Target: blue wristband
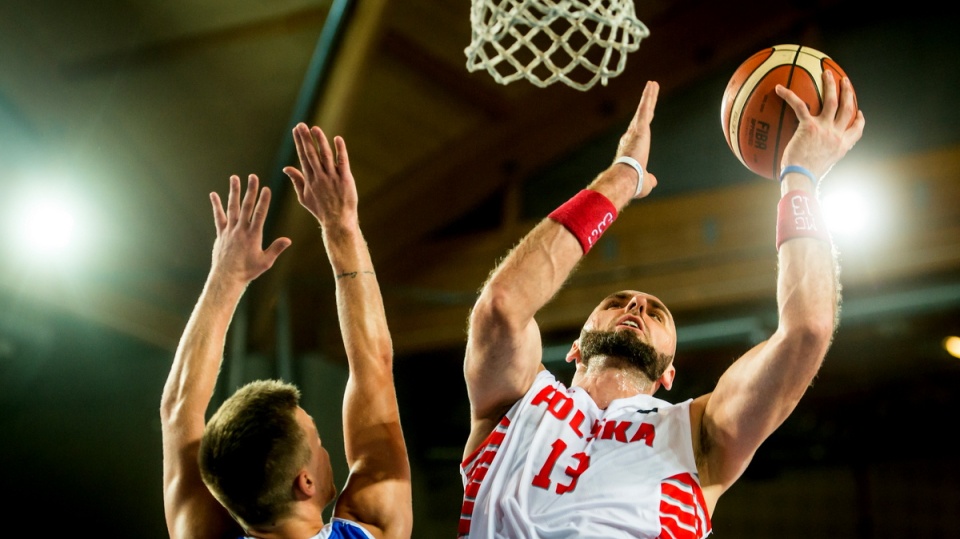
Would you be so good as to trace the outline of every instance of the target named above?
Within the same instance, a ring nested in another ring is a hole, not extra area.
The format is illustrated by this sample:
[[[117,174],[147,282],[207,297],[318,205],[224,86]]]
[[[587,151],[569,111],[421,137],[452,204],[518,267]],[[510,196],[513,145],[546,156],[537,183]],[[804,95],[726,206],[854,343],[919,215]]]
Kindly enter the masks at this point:
[[[786,174],[795,172],[800,173],[810,178],[815,186],[818,184],[818,178],[809,170],[801,166],[794,165],[784,166],[781,171],[779,177],[779,181],[782,182]]]

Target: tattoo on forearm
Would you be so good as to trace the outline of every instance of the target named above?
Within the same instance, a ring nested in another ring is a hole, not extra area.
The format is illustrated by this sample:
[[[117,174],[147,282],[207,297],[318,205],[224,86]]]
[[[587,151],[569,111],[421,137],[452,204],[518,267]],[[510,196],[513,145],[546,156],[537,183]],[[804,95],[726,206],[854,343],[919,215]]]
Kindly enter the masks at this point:
[[[361,271],[345,272],[337,275],[334,277],[338,280],[345,277],[356,278],[359,274],[364,274],[375,275],[374,271],[370,270],[364,270],[366,271]]]

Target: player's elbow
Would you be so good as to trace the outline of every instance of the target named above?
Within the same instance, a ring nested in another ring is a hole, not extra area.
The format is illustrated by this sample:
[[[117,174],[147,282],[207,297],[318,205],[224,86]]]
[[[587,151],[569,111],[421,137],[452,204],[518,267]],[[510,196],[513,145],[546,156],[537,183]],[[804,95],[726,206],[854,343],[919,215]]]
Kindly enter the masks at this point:
[[[178,399],[173,398],[165,392],[161,399],[160,408],[160,418],[162,426],[167,426],[174,423],[179,412],[182,408]]]
[[[160,405],[160,418],[162,427],[169,427],[185,420],[188,407],[188,402],[187,395],[183,388],[169,382],[169,380],[162,393]]]
[[[392,340],[388,332],[371,339],[370,345],[371,347],[368,352],[368,356],[372,358],[375,363],[383,366],[388,370],[392,371],[394,358],[394,350]]]
[[[826,317],[808,318],[785,325],[782,332],[786,345],[796,350],[803,356],[824,357],[832,343],[835,327],[833,319]]]
[[[179,399],[176,398],[175,392],[168,387],[165,387],[162,394],[160,404],[160,416],[162,424],[169,424],[175,415],[178,408]]]
[[[496,287],[487,287],[483,291],[472,309],[469,320],[471,336],[475,338],[479,336],[484,339],[494,334],[502,332],[509,332],[513,329],[519,331],[520,325],[517,320],[508,294]]]

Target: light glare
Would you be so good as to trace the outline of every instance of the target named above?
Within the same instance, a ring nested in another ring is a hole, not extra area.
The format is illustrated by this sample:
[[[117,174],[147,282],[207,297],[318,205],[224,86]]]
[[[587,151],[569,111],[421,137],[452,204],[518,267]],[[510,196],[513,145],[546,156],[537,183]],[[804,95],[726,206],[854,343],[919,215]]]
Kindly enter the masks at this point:
[[[945,339],[943,343],[944,349],[951,355],[956,358],[960,358],[960,337],[954,336],[950,336]]]
[[[851,190],[846,190],[826,195],[822,203],[823,211],[828,227],[832,233],[848,236],[859,234],[866,228],[868,218],[862,196],[858,193]]]
[[[39,253],[52,254],[69,250],[75,238],[76,219],[72,210],[68,205],[61,201],[49,199],[32,201],[24,210],[21,228],[23,238],[28,248]]]
[[[56,271],[68,268],[72,271],[76,271],[77,255],[84,250],[90,228],[81,206],[63,187],[52,187],[48,186],[44,189],[35,188],[14,197],[7,201],[10,205],[7,232],[12,235],[10,245],[16,247],[15,259],[29,267],[36,268],[40,267]]]

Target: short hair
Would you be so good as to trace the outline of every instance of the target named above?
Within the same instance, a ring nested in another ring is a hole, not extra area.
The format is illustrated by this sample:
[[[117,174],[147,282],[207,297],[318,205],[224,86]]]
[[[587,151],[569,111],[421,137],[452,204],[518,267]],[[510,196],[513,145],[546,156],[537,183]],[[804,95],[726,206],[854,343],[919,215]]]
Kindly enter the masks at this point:
[[[296,420],[296,413],[300,399],[299,389],[294,385],[275,380],[258,380],[247,384],[239,389],[222,404],[206,425],[200,443],[198,461],[202,479],[216,499],[245,527],[275,524],[290,512],[293,499],[293,481],[298,470],[310,461],[310,448],[304,431]]]

